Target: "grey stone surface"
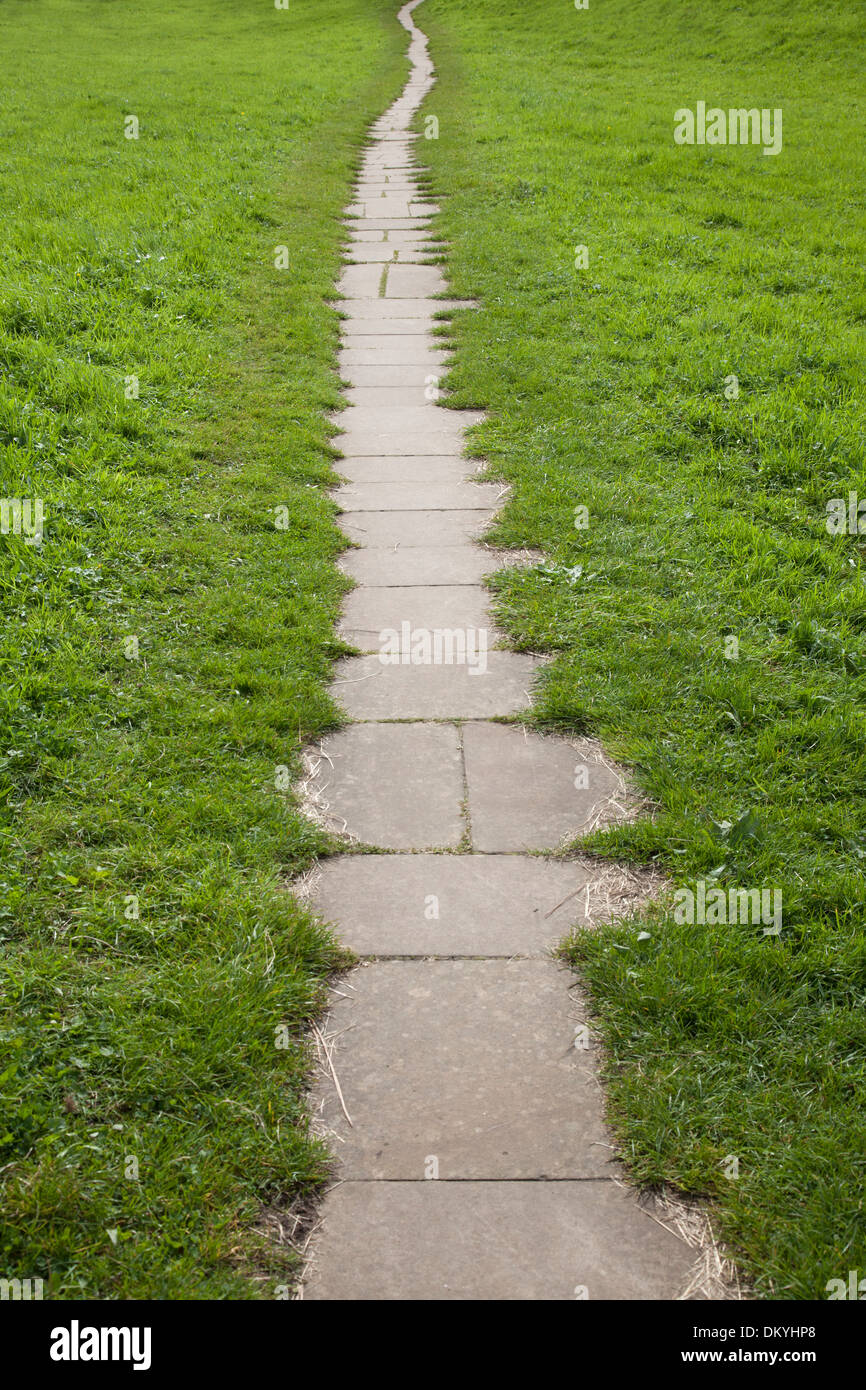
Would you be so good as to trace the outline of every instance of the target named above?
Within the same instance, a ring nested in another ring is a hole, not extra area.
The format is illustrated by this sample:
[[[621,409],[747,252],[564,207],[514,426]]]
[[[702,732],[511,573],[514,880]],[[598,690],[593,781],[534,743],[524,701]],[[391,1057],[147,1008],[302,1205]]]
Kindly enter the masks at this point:
[[[433,510],[342,512],[339,517],[340,528],[350,539],[370,549],[412,548],[457,545],[482,534],[494,515],[493,511],[462,509],[457,511]]]
[[[389,364],[375,362],[364,366],[344,362],[340,369],[341,378],[349,383],[349,395],[358,389],[374,389],[423,391],[430,383],[428,379],[432,376],[442,383],[447,369],[442,361],[435,358],[426,362]]]
[[[426,233],[429,228],[429,219],[420,217],[386,218],[368,216],[363,218],[347,218],[344,224],[347,230],[353,233],[364,230],[399,231],[417,230]]]
[[[452,452],[455,458],[461,456],[463,444],[462,432],[449,427],[446,422],[431,421],[430,427],[412,432],[401,429],[388,433],[373,426],[362,429],[348,429],[334,441],[343,455],[369,456],[373,454],[423,457],[428,456],[441,456]],[[432,416],[441,412],[431,412]]]
[[[432,1301],[571,1301],[588,1297],[590,1310],[594,1301],[675,1300],[686,1286],[696,1253],[653,1220],[630,1193],[610,1182],[571,1181],[546,1183],[420,1181],[416,1182],[346,1182],[329,1192],[322,1207],[324,1237],[316,1245],[304,1297],[311,1300]]]
[[[415,586],[475,584],[501,566],[501,560],[496,553],[471,544],[442,547],[407,547],[397,550],[358,549],[346,552],[340,559],[340,568],[358,583],[375,587],[392,586]]]
[[[447,354],[439,347],[433,346],[424,335],[346,335],[342,341],[342,347],[338,355],[338,362],[341,369],[348,366],[374,366],[378,367],[425,365],[433,374],[447,366]]]
[[[337,666],[331,692],[352,719],[362,720],[443,719],[489,719],[510,716],[526,710],[531,702],[530,691],[538,664],[534,657],[497,649],[478,654],[478,644],[491,641],[487,631],[467,633],[460,629],[448,633],[452,652],[457,650],[457,639],[464,641],[470,659],[452,664],[384,665],[379,654],[344,659]],[[435,641],[435,630],[428,639]]]
[[[341,432],[334,440],[335,445],[343,455],[433,455],[462,454],[464,429],[477,422],[482,417],[476,412],[435,409],[426,403],[407,407],[371,408],[352,405],[332,417]]]
[[[601,746],[590,740],[572,741],[534,733],[524,728],[478,722],[464,728],[464,751],[473,849],[485,852],[499,852],[554,848],[563,841],[585,833],[596,825],[626,818],[624,784],[619,774],[603,761]]]
[[[332,418],[346,433],[365,430],[375,430],[388,435],[403,432],[409,435],[419,432],[442,433],[458,439],[465,429],[479,423],[483,418],[483,412],[434,408],[428,401],[418,404],[385,406],[378,404],[369,407],[352,403],[345,409],[334,413]]]
[[[435,410],[435,397],[431,401],[425,394],[428,388],[427,374],[419,372],[415,383],[411,385],[397,385],[358,387],[351,387],[343,393],[350,406],[367,410],[404,409],[420,409]],[[435,389],[435,383],[428,383],[431,391]]]
[[[432,957],[471,956],[507,957],[542,954],[555,947],[574,925],[587,923],[587,888],[597,867],[590,861],[554,861],[535,856],[456,854],[404,854],[400,855],[348,855],[324,861],[316,895],[317,912],[336,926],[341,941],[360,955]]]
[[[395,266],[389,270],[387,279],[386,294],[389,298],[407,298],[438,294],[446,289],[446,282],[439,267]]]
[[[427,398],[446,375],[451,340],[442,315],[473,305],[445,297],[442,250],[428,219],[439,209],[419,182],[419,136],[405,129],[433,82],[426,39],[411,18],[417,0],[399,10],[413,68],[402,95],[373,126],[345,220],[340,367],[349,408],[335,417],[340,525],[367,548],[346,553],[341,566],[364,585],[347,597],[339,631],[369,654],[338,664],[333,692],[357,722],[327,740],[304,788],[314,815],[378,850],[325,861],[316,890],[318,909],[370,964],[339,980],[330,1014],[313,1124],[334,1138],[342,1183],[327,1195],[306,1296],[315,1299],[476,1299],[675,1298],[692,1270],[691,1251],[657,1224],[616,1181],[592,1047],[584,1047],[584,1016],[571,975],[550,959],[549,949],[574,924],[631,907],[647,878],[587,860],[565,862],[507,851],[552,846],[626,811],[620,778],[592,741],[554,739],[488,721],[526,706],[537,662],[529,656],[493,649],[488,597],[478,581],[493,569],[539,557],[504,555],[468,542],[502,502],[499,485],[471,483],[476,468],[461,457],[465,428],[482,417],[476,412],[450,412]],[[379,657],[388,628],[418,659],[420,637],[470,638],[469,661],[459,646],[423,654],[426,664],[383,664]],[[469,814],[475,853],[465,853]]]
[[[388,244],[399,246],[411,246],[423,244],[442,248],[445,244],[440,241],[429,230],[415,229],[404,231],[393,231],[388,233],[386,239]]]
[[[417,337],[427,346],[431,341],[429,337],[433,324],[432,313],[429,317],[413,316],[389,318],[375,315],[363,317],[361,311],[366,312],[371,304],[385,303],[389,301],[352,300],[354,301],[339,301],[350,311],[350,316],[343,320],[346,332],[344,343],[348,344],[354,338],[378,339],[384,336]]]
[[[346,215],[350,217],[355,216],[359,218],[378,218],[382,219],[393,218],[401,219],[421,215],[411,209],[409,202],[405,197],[390,196],[382,196],[378,198],[369,198],[346,209]]]
[[[376,265],[357,265],[344,268],[337,283],[338,292],[347,300],[351,301],[355,298],[373,296],[377,295],[384,267]]]
[[[496,484],[479,484],[467,481],[455,483],[443,483],[432,481],[413,481],[346,484],[335,491],[334,498],[344,510],[356,513],[421,510],[427,511],[492,510],[501,500],[502,489]]]
[[[395,483],[405,485],[414,484],[436,486],[455,485],[468,480],[471,476],[472,465],[468,461],[452,456],[416,456],[410,459],[403,456],[350,456],[342,458],[335,464],[335,470],[350,483],[361,485]]]
[[[407,622],[414,629],[470,627],[487,629],[491,643],[495,637],[487,592],[479,586],[463,586],[358,588],[349,593],[344,600],[338,631],[341,638],[365,651],[379,651],[381,644],[381,634],[384,629],[400,629],[402,623]]]
[[[353,300],[351,308],[343,325],[346,333],[351,333],[351,318],[361,318],[367,320],[381,319],[383,326],[378,331],[387,332],[385,325],[392,321],[418,320],[422,322],[430,319],[437,311],[438,305],[429,299],[413,297],[387,298],[372,297]]]
[[[411,723],[403,724],[355,724],[324,739],[316,773],[310,778],[319,813],[338,831],[344,831],[364,843],[395,850],[457,847],[464,829],[461,811],[463,792],[462,767],[457,729],[450,725]]]
[[[332,1059],[352,1126],[348,1125],[330,1074],[324,1071],[315,1089],[313,1112],[326,1129],[348,1142],[340,1144],[339,1177],[423,1180],[426,1157],[437,1156],[439,1179],[604,1177],[616,1172],[604,1126],[592,1047],[575,1047],[576,1030],[587,1025],[584,1008],[568,989],[575,979],[561,966],[545,959],[514,960],[382,961],[363,966],[351,976],[352,989],[335,996],[321,1032],[335,1037]]]

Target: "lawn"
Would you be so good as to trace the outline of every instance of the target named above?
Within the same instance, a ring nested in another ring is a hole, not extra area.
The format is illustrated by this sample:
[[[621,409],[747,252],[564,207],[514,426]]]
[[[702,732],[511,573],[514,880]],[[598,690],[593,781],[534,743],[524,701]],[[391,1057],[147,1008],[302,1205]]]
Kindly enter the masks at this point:
[[[332,562],[342,545],[323,486],[331,479],[328,410],[337,403],[337,311],[326,302],[339,268],[341,221],[365,128],[393,98],[405,77],[404,37],[390,0],[293,0],[285,11],[263,1],[5,0],[0,12],[6,78],[0,100],[0,166],[6,247],[0,272],[0,498],[22,500],[21,517],[7,504],[0,537],[0,668],[0,936],[3,942],[0,1162],[3,1178],[0,1277],[43,1278],[45,1298],[249,1299],[283,1297],[294,1262],[272,1219],[323,1178],[324,1151],[305,1134],[301,1098],[307,1062],[301,1037],[339,948],[285,890],[287,876],[308,866],[321,840],[290,799],[300,744],[335,722],[326,688],[342,581]]]
[[[479,299],[479,312],[457,315],[453,404],[490,409],[471,446],[514,490],[494,535],[504,546],[541,547],[547,562],[494,580],[498,616],[518,648],[553,653],[532,717],[540,727],[596,734],[632,771],[655,813],[590,841],[595,854],[660,866],[675,886],[781,891],[781,931],[751,921],[679,923],[664,902],[634,921],[572,938],[565,948],[588,982],[605,1046],[610,1116],[635,1181],[711,1197],[718,1229],[759,1298],[826,1298],[827,1281],[866,1268],[866,943],[864,939],[866,612],[863,539],[856,527],[829,532],[827,503],[863,496],[864,227],[863,16],[846,0],[724,0],[704,7],[667,0],[519,3],[513,0],[427,0],[419,16],[440,76],[416,125],[436,114],[440,138],[425,142],[455,294]],[[697,105],[783,110],[782,150],[768,157],[759,145],[675,143],[675,112]]]

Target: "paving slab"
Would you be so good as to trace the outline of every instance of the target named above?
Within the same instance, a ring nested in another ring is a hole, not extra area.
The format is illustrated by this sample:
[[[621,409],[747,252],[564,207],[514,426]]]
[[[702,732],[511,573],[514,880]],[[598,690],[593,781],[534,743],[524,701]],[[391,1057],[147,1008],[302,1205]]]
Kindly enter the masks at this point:
[[[348,408],[337,416],[340,526],[366,549],[347,552],[340,565],[364,585],[346,597],[339,633],[367,654],[338,663],[332,691],[356,722],[325,741],[305,786],[314,815],[378,851],[337,857],[320,867],[316,906],[369,964],[340,979],[325,1028],[333,1054],[316,1087],[314,1126],[334,1140],[342,1183],[327,1195],[306,1298],[477,1299],[676,1298],[692,1273],[692,1251],[656,1223],[617,1180],[591,1039],[574,979],[549,951],[575,922],[590,923],[631,908],[648,890],[646,877],[594,861],[545,859],[514,850],[547,848],[630,811],[623,780],[594,741],[554,739],[491,721],[526,708],[539,661],[495,647],[485,573],[539,557],[494,552],[469,540],[487,524],[505,493],[461,457],[465,431],[482,413],[450,411],[427,394],[447,374],[451,348],[445,317],[474,302],[445,298],[444,244],[429,222],[439,209],[408,123],[434,82],[426,38],[412,22],[410,3],[400,11],[414,70],[401,96],[373,126],[345,220],[340,366]],[[464,852],[470,827],[476,852]]]
[[[548,954],[576,924],[589,924],[590,889],[599,867],[590,861],[556,861],[535,856],[447,854],[345,855],[324,861],[316,891],[316,910],[334,925],[343,944],[362,956],[431,957],[510,957]]]
[[[492,638],[487,629],[445,629],[439,623],[433,630],[394,629],[392,634],[386,633],[376,654],[345,658],[337,664],[330,692],[352,719],[377,721],[411,719],[492,719],[514,715],[526,710],[531,702],[531,689],[539,663],[537,658],[503,650],[488,650]],[[407,647],[409,656],[420,647],[421,640],[433,659],[425,664],[384,664],[381,653],[386,644],[398,657]]]
[[[425,365],[433,372],[444,367],[447,361],[445,350],[423,335],[376,335],[355,336],[345,335],[337,358],[340,367],[365,365],[380,368],[387,366]]]
[[[352,541],[369,550],[383,549],[388,550],[455,546],[480,536],[490,524],[495,514],[491,509],[432,510],[341,512],[338,523],[341,531]]]
[[[341,453],[347,456],[400,455],[410,457],[462,455],[464,440],[464,428],[448,420],[449,411],[425,411],[425,415],[412,418],[411,427],[396,425],[390,428],[386,419],[380,426],[372,422],[365,424],[347,418],[347,411],[334,422],[339,424],[341,432],[335,443]]]
[[[353,306],[353,314],[359,318],[370,319],[379,318],[383,320],[426,319],[439,311],[439,301],[432,301],[428,298],[418,297],[381,298],[371,297]],[[441,301],[442,308],[446,307],[451,301]],[[351,331],[347,324],[345,329],[347,333]]]
[[[438,267],[394,266],[388,273],[386,289],[386,297],[409,298],[415,296],[439,294],[447,288],[445,279]]]
[[[455,483],[404,481],[395,482],[358,483],[342,486],[333,492],[334,500],[348,512],[369,512],[426,510],[492,510],[502,499],[502,488],[496,484],[463,481]]]
[[[390,432],[372,426],[356,428],[346,428],[335,442],[341,453],[347,456],[397,455],[413,457],[440,456],[451,453],[457,458],[461,457],[463,444],[463,430],[454,428],[441,419],[439,412],[431,412],[429,427],[410,430],[396,429]]]
[[[433,322],[432,316],[399,318],[375,317],[356,317],[354,315],[342,321],[346,339],[400,335],[421,337],[426,341],[430,341]],[[353,310],[363,304],[365,309],[378,301],[339,301]]]
[[[345,596],[338,632],[342,639],[366,651],[379,651],[382,644],[381,632],[386,629],[400,629],[402,623],[408,622],[412,628],[471,628],[488,630],[490,642],[495,636],[487,591],[480,586],[464,586],[357,588]]]
[[[363,387],[351,387],[343,392],[344,399],[353,407],[369,410],[420,408],[428,411],[437,409],[435,396],[430,400],[425,392],[438,390],[438,375],[421,372],[417,372],[417,379],[415,385],[378,385]],[[431,375],[435,377],[434,382],[427,379]]]
[[[345,363],[340,367],[340,376],[348,385],[347,398],[351,398],[360,389],[372,390],[425,392],[429,386],[440,390],[446,374],[446,369],[440,362],[362,365]]]
[[[409,263],[421,265],[426,263],[427,255],[423,250],[395,246],[386,243],[378,245],[360,244],[352,247],[343,257],[351,266],[388,265]]]
[[[426,403],[415,407],[377,411],[355,406],[333,415],[332,420],[341,433],[335,441],[341,452],[349,455],[366,456],[400,453],[409,457],[417,453],[443,456],[450,453],[461,454],[466,420],[461,421],[457,412],[432,408]],[[401,437],[413,442],[412,447],[398,448]],[[383,448],[377,441],[387,441],[387,448]]]
[[[386,244],[402,246],[428,245],[440,251],[447,245],[429,231],[414,230],[412,231],[393,231],[383,234],[386,238]]]
[[[361,299],[366,303],[366,298],[376,295],[382,279],[383,269],[378,265],[355,265],[344,268],[337,282],[338,293],[346,300]]]
[[[364,204],[374,212],[380,199],[401,200],[406,207],[413,200],[418,201],[418,185],[408,174],[390,179],[381,173],[374,172],[365,176],[354,191],[354,200]]]
[[[374,217],[383,218],[404,218],[421,215],[420,213],[413,211],[407,199],[399,197],[382,196],[378,198],[368,198],[362,203],[358,205],[361,210],[357,215],[364,218]],[[347,209],[347,214],[350,215],[354,209]]]
[[[407,723],[403,724],[355,724],[323,740],[321,755],[310,754],[318,769],[311,775],[310,788],[322,817],[332,826],[365,843],[393,850],[453,848],[459,844],[463,831],[462,804],[463,790],[462,763],[457,728],[446,724]]]
[[[371,156],[364,161],[359,169],[355,190],[356,194],[361,189],[376,186],[380,189],[387,186],[406,188],[417,198],[418,180],[419,172],[418,167],[412,160],[410,155],[401,152],[391,163],[383,163],[381,154]]]
[[[422,1181],[418,1182],[346,1182],[328,1192],[323,1204],[323,1232],[316,1246],[303,1297],[310,1300],[431,1301],[546,1301],[605,1300],[676,1300],[687,1285],[697,1253],[651,1218],[652,1202],[641,1206],[630,1193],[611,1182],[574,1181],[543,1183]]]
[[[551,849],[600,825],[629,818],[628,801],[624,777],[604,756],[600,745],[592,739],[570,740],[552,736],[543,736],[523,728],[478,722],[464,727],[464,749],[472,845],[475,850],[491,853],[531,849]]]
[[[353,550],[340,557],[340,566],[344,572],[360,584],[372,586],[413,586],[477,584],[487,575],[501,567],[501,561],[495,553],[474,545],[457,545],[445,547],[406,547],[399,550]]]
[[[372,407],[350,405],[343,411],[334,413],[332,418],[348,432],[356,430],[378,430],[387,435],[402,431],[410,433],[418,431],[431,431],[445,433],[452,437],[460,437],[465,429],[483,420],[485,412],[460,409],[430,408],[430,402],[408,406]]]
[[[321,1074],[311,1109],[320,1127],[338,1138],[340,1178],[424,1180],[425,1162],[435,1155],[441,1180],[476,1178],[538,1179],[608,1177],[617,1173],[605,1127],[593,1046],[575,1046],[576,1035],[586,1041],[586,1011],[572,989],[574,977],[559,964],[547,959],[477,960],[380,961],[362,966],[350,976],[351,989],[335,994],[321,1033],[335,1037],[332,1059],[352,1126],[348,1125],[329,1072]]]
[[[429,226],[429,219],[416,217],[410,218],[377,218],[370,217],[362,219],[352,218],[346,220],[344,225],[353,233],[365,230],[381,230],[385,231],[402,230],[420,230],[425,231]]]
[[[386,192],[396,193],[410,193],[417,199],[419,182],[417,170],[413,165],[399,170],[384,170],[371,163],[362,168],[354,190],[358,201],[363,201],[363,193],[379,196]]]
[[[457,484],[472,477],[473,467],[472,462],[453,456],[428,456],[408,458],[404,456],[351,456],[342,458],[334,465],[341,477],[359,484],[390,483],[412,483],[438,485]]]

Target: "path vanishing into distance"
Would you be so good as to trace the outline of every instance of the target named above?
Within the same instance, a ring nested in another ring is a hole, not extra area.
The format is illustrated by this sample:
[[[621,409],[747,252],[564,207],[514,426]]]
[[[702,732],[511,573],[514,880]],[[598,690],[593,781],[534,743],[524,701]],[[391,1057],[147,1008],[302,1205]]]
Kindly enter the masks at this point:
[[[644,875],[589,860],[545,858],[538,853],[632,812],[624,779],[595,742],[537,735],[514,720],[528,706],[537,659],[498,648],[482,578],[508,560],[477,543],[503,495],[499,484],[475,481],[462,454],[463,431],[481,417],[435,403],[446,360],[433,320],[455,302],[434,298],[446,289],[428,228],[435,207],[425,201],[410,122],[434,81],[426,38],[413,22],[414,0],[398,16],[410,35],[411,75],[401,96],[373,127],[348,217],[350,247],[339,287],[345,313],[339,362],[349,407],[339,415],[342,530],[357,545],[343,560],[357,586],[346,601],[340,634],[364,654],[340,662],[333,690],[353,722],[311,754],[307,799],[319,817],[348,840],[351,851],[320,863],[314,880],[315,905],[362,964],[336,981],[327,1019],[319,1031],[320,1073],[312,1099],[314,1125],[335,1151],[334,1181],[322,1202],[301,1296],[310,1299],[672,1299],[695,1296],[696,1249],[665,1222],[664,1212],[625,1185],[604,1124],[597,1055],[576,979],[550,952],[575,922],[596,922],[625,911],[648,890]]]

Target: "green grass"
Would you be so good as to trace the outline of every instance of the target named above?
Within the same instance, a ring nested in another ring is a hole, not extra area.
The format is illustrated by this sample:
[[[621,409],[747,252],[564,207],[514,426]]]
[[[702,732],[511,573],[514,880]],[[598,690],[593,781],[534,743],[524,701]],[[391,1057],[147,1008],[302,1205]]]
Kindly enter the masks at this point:
[[[439,116],[440,135],[422,148],[445,208],[436,226],[452,243],[450,270],[455,294],[479,297],[481,310],[457,317],[454,404],[491,409],[473,446],[514,489],[495,534],[503,545],[543,547],[548,563],[494,580],[499,616],[518,647],[555,653],[533,715],[541,726],[596,733],[633,771],[657,814],[592,839],[597,854],[659,865],[680,886],[713,876],[721,886],[781,888],[785,925],[777,938],[755,925],[679,926],[663,906],[639,921],[573,938],[567,951],[590,985],[606,1049],[611,1119],[635,1179],[712,1197],[719,1227],[760,1297],[824,1298],[826,1281],[866,1267],[866,945],[864,941],[866,609],[862,537],[826,533],[826,501],[866,491],[864,456],[863,16],[845,0],[728,0],[712,5],[596,0],[580,12],[569,1],[429,0],[419,12],[440,77],[422,112]],[[675,146],[674,110],[697,103],[784,109],[783,153],[766,158],[758,148]],[[589,268],[574,268],[576,245],[589,247]],[[589,528],[575,529],[575,507],[588,507]],[[726,1156],[739,1158],[739,1179],[725,1177]],[[725,379],[739,377],[739,399],[726,399]],[[727,637],[739,639],[738,659],[725,659]]]
[[[262,0],[134,1],[6,0],[0,11],[6,77],[0,103],[0,157],[5,249],[0,275],[0,496],[44,499],[44,542],[1,536],[0,931],[3,941],[0,1160],[4,1184],[0,1276],[43,1277],[46,1297],[211,1299],[269,1297],[292,1275],[291,1251],[268,1237],[262,1210],[284,1207],[323,1178],[324,1151],[304,1133],[302,1026],[321,1004],[324,976],[340,955],[333,939],[285,891],[286,876],[309,865],[321,839],[294,807],[280,767],[296,773],[299,745],[336,719],[326,688],[341,581],[332,563],[342,544],[323,487],[331,478],[327,408],[337,404],[337,314],[326,302],[339,268],[340,223],[365,126],[393,99],[405,75],[404,38],[389,0],[294,0],[285,12]],[[138,116],[139,139],[124,138],[126,116]],[[288,247],[288,270],[275,269],[275,247]],[[131,375],[139,378],[139,399],[125,398]],[[277,507],[287,507],[288,530],[276,527]]]

